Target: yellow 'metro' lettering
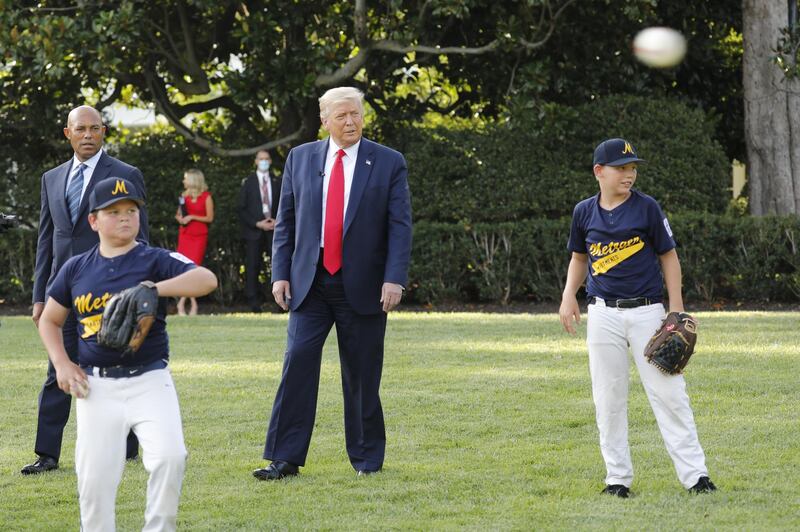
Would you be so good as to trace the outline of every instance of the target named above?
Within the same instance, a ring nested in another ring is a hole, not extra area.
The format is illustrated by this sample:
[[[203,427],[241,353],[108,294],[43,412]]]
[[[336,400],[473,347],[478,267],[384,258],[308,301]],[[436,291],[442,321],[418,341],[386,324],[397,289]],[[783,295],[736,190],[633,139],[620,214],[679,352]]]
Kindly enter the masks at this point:
[[[613,241],[606,245],[599,243],[592,243],[590,246],[589,251],[592,256],[604,256],[627,248],[634,245],[638,244],[641,240],[639,236],[636,236],[626,241],[614,242]]]
[[[104,308],[108,300],[112,295],[106,292],[102,297],[93,297],[93,295],[90,291],[89,293],[76,297],[74,301],[74,306],[79,313],[83,314]]]
[[[120,180],[116,180],[116,182],[114,190],[112,191],[112,195],[116,195],[120,193],[128,194],[124,181]]]
[[[607,272],[614,267],[623,262],[633,255],[639,252],[645,245],[643,241],[639,241],[633,245],[629,245],[592,263],[593,274],[591,275],[596,276]],[[638,237],[625,242],[626,244],[634,240],[638,240]]]

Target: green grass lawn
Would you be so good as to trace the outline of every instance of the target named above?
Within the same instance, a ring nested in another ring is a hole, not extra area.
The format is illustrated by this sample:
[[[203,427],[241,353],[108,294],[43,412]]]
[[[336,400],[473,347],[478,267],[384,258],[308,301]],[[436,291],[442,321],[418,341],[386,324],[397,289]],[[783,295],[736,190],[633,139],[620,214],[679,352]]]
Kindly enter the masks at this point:
[[[598,446],[585,345],[585,324],[576,338],[562,333],[556,315],[502,314],[418,314],[398,312],[389,317],[382,394],[387,427],[387,455],[383,474],[357,479],[345,454],[340,377],[335,335],[330,338],[324,354],[317,421],[308,460],[299,477],[275,483],[256,482],[250,471],[265,464],[261,457],[268,418],[281,371],[287,315],[239,315],[169,318],[173,373],[179,393],[189,458],[179,515],[179,528],[187,530],[351,529],[458,529],[787,530],[800,528],[800,330],[797,313],[700,313],[699,349],[686,371],[689,391],[712,479],[720,489],[717,493],[690,497],[678,482],[634,368],[629,410],[631,444],[636,476],[632,489],[636,496],[628,501],[600,495],[605,472]],[[74,468],[75,420],[68,423],[60,470],[35,477],[22,477],[18,470],[32,459],[39,388],[45,376],[45,354],[29,317],[3,317],[0,329],[0,398],[0,530],[77,530],[79,521]],[[146,478],[141,462],[128,464],[118,493],[117,520],[119,530],[139,530],[143,524]]]

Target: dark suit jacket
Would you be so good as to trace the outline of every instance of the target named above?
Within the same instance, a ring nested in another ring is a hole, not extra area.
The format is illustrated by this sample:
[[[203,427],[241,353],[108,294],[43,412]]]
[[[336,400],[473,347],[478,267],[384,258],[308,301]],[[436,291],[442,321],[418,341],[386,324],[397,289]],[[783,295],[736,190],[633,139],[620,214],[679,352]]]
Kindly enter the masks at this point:
[[[357,314],[381,313],[381,288],[384,281],[406,286],[412,239],[411,207],[405,159],[399,152],[362,138],[357,157],[343,229],[343,257],[342,274],[347,301]],[[273,243],[272,281],[290,280],[291,294],[290,308],[295,311],[304,301],[315,278],[321,243],[323,173],[328,143],[327,139],[298,146],[290,151],[284,170],[281,197]]]
[[[68,177],[71,170],[72,159],[59,166],[44,173],[41,179],[41,206],[33,294],[33,302],[46,302],[46,293],[56,274],[66,261],[73,256],[89,249],[99,242],[99,237],[91,228],[88,221],[89,205],[89,197],[96,184],[104,179],[120,177],[131,181],[146,200],[146,193],[142,173],[136,168],[110,156],[104,151],[101,156],[81,200],[80,210],[76,224],[72,224],[65,196]],[[148,220],[146,208],[142,207],[140,211],[140,226],[139,239],[148,242]]]
[[[253,173],[244,180],[240,189],[237,205],[237,214],[239,218],[242,229],[242,238],[249,240],[258,240],[265,232],[256,227],[256,223],[266,218],[263,213],[260,187],[257,174]],[[280,199],[281,183],[281,179],[277,177],[271,176],[272,194],[271,216],[273,219],[277,215]]]

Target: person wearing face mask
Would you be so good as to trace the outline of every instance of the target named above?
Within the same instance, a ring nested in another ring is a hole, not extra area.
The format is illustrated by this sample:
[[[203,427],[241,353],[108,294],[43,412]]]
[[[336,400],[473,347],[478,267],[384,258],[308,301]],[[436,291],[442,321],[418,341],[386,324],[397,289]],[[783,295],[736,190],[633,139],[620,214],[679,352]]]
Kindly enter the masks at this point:
[[[245,295],[251,312],[260,312],[267,285],[259,282],[260,271],[265,270],[266,261],[265,257],[271,256],[272,240],[281,187],[281,179],[270,174],[271,156],[266,150],[257,152],[255,160],[256,172],[243,180],[238,199],[237,211],[242,229],[242,234],[245,244]],[[264,279],[270,278],[266,273]]]

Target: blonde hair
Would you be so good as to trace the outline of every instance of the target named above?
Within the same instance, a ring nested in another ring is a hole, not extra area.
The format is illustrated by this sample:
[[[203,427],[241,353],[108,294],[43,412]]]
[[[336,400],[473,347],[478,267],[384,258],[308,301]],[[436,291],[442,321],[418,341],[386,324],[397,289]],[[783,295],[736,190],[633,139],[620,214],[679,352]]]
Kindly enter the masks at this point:
[[[188,181],[188,185],[186,188],[186,195],[190,195],[195,200],[200,194],[208,189],[203,172],[198,169],[190,169],[184,172],[184,176]]]
[[[359,108],[363,116],[363,100],[364,96],[363,92],[353,87],[337,87],[327,91],[319,98],[320,114],[320,118],[324,121],[328,116],[333,106],[338,103],[346,101],[355,103]]]

